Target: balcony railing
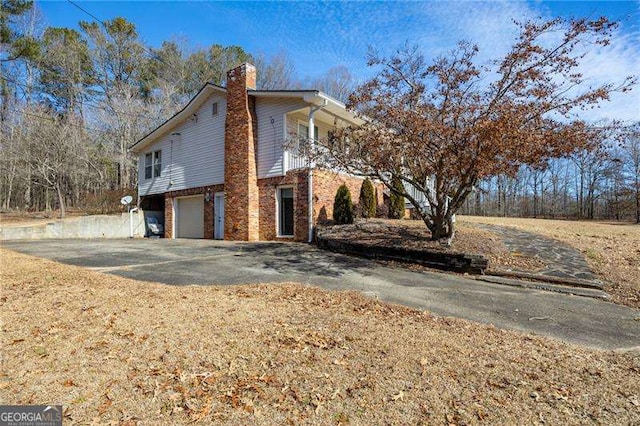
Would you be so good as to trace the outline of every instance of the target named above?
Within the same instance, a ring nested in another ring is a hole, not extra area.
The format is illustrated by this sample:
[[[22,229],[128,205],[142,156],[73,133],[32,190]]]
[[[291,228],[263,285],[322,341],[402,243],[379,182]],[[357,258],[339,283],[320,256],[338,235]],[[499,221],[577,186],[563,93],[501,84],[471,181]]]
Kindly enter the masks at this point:
[[[309,166],[309,162],[308,158],[304,155],[300,154],[297,149],[295,150],[287,150],[287,155],[285,155],[285,172],[296,169],[305,168]]]

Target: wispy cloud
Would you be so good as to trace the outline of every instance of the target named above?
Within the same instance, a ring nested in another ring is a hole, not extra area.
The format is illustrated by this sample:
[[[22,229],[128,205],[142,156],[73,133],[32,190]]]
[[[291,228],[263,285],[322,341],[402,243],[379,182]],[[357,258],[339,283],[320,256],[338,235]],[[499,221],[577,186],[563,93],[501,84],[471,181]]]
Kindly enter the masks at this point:
[[[372,74],[366,66],[366,54],[370,45],[383,53],[389,53],[406,43],[417,44],[428,57],[435,57],[453,49],[458,40],[467,40],[478,45],[480,50],[477,60],[481,63],[502,57],[514,42],[519,30],[515,23],[535,19],[548,19],[560,13],[593,17],[610,14],[613,19],[625,18],[617,9],[605,3],[565,3],[481,1],[377,2],[291,2],[207,3],[214,25],[228,25],[232,21],[234,34],[240,39],[248,41],[247,50],[269,54],[285,50],[289,53],[301,78],[314,77],[337,65],[346,65],[357,79],[363,80]],[[640,71],[640,30],[636,22],[639,12],[623,21],[620,29],[614,35],[612,45],[590,50],[581,69],[590,84],[597,85],[609,82],[620,82],[627,76]],[[599,109],[585,113],[585,117],[594,120],[601,118],[640,119],[640,90],[634,90],[630,94],[616,95]]]

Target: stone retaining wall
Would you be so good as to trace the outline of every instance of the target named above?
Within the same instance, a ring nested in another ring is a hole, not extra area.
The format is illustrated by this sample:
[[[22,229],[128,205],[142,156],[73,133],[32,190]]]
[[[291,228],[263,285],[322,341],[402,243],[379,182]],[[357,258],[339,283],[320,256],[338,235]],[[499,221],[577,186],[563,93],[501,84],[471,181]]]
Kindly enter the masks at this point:
[[[433,251],[410,249],[396,247],[374,246],[331,239],[318,235],[317,242],[319,248],[347,254],[351,254],[369,258],[419,264],[425,266],[433,268],[457,272],[473,274],[482,274],[488,265],[488,260],[482,256],[478,255],[445,253]]]

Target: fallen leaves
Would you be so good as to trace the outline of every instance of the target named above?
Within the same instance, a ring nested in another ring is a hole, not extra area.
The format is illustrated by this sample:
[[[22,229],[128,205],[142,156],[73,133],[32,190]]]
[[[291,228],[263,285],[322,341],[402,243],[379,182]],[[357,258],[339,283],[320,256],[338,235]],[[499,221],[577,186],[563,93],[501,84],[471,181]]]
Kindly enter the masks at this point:
[[[122,279],[3,251],[13,270],[10,280],[3,265],[3,290],[8,296],[3,311],[5,348],[0,397],[11,404],[59,400],[65,407],[65,419],[70,423],[128,424],[154,422],[161,424],[206,423],[257,424],[286,424],[475,423],[480,421],[503,424],[547,422],[553,424],[572,422],[631,423],[640,421],[638,408],[640,357],[584,350],[549,340],[450,318],[440,318],[349,292],[331,292],[295,284],[224,287],[173,287]],[[51,300],[32,301],[32,292],[45,292],[55,286],[58,309],[50,310]],[[25,317],[22,302],[28,298],[34,303],[31,315]],[[59,281],[49,282],[41,276],[57,276]],[[42,347],[47,355],[38,355],[35,348]],[[616,409],[593,411],[590,406]]]

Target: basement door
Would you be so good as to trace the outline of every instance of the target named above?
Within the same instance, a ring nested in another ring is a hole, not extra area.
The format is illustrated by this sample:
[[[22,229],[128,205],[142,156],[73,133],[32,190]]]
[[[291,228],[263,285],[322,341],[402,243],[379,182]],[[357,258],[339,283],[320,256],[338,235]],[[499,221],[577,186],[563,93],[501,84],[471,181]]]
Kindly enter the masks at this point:
[[[176,211],[176,220],[177,238],[204,238],[204,199],[202,195],[197,196],[176,198],[176,202],[177,206]]]

